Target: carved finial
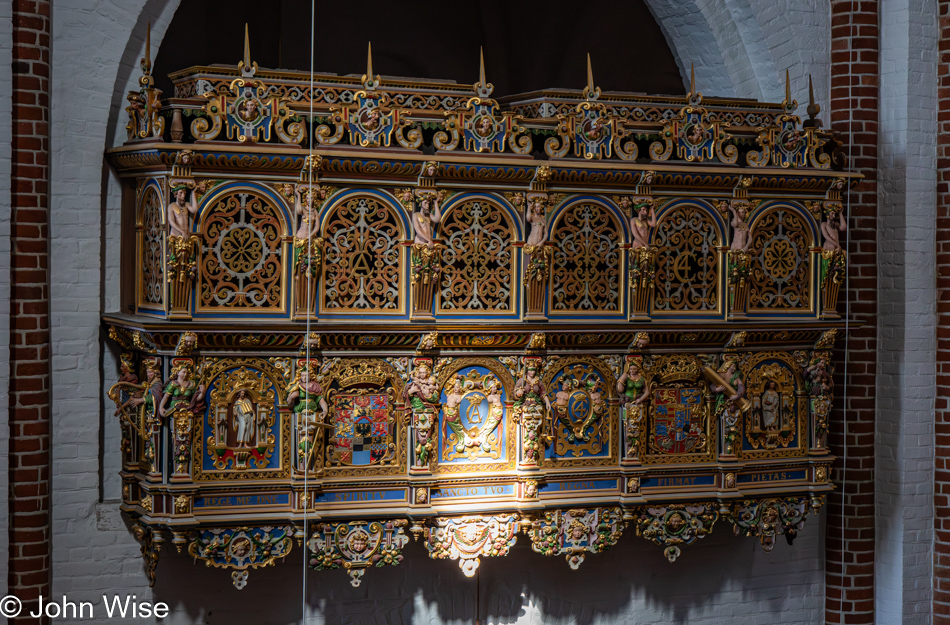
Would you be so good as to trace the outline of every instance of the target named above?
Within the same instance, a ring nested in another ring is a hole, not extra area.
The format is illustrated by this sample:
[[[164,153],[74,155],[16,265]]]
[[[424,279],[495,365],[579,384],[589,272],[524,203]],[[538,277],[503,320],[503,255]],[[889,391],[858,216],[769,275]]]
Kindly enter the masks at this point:
[[[480,47],[480,64],[479,81],[482,85],[486,84],[486,80],[485,67],[484,60],[483,47]]]
[[[587,72],[588,90],[593,93],[594,87],[594,81],[592,71],[591,61],[590,56],[590,52],[587,55]]]
[[[238,68],[244,77],[252,77],[256,72],[258,68],[257,63],[251,61],[249,41],[249,28],[247,23],[245,23],[244,52],[244,57],[238,64]]]
[[[244,61],[245,67],[249,67],[251,63],[250,51],[249,44],[249,36],[248,23],[246,23],[245,26],[244,51]]]
[[[487,82],[484,61],[483,48],[480,47],[480,59],[479,80],[473,87],[476,94],[481,98],[488,98],[491,94],[493,90],[493,85]]]
[[[151,70],[150,47],[150,20],[147,25],[147,30],[145,50],[145,55],[141,62],[142,71],[146,74],[150,74]]]
[[[371,43],[372,42],[368,41],[367,58],[367,69],[366,74],[369,78],[373,76],[372,55]]]
[[[785,98],[783,102],[783,107],[787,114],[791,114],[797,107],[797,101],[792,99],[790,82],[789,71],[790,70],[786,69],[785,94]]]
[[[804,123],[803,126],[808,126],[821,127],[821,121],[817,117],[820,111],[820,106],[815,101],[815,100],[811,75],[809,73],[809,103],[806,111],[810,119]]]
[[[690,105],[696,106],[700,104],[702,100],[702,94],[697,91],[695,76],[695,66],[691,62],[690,77],[690,83],[689,92],[687,96],[687,99]]]
[[[590,54],[589,52],[587,55],[587,86],[584,91],[584,95],[589,100],[595,100],[599,97],[601,93],[600,89],[594,86],[594,82]]]
[[[372,60],[372,55],[371,42],[368,42],[367,55],[367,69],[361,80],[364,87],[369,90],[373,90],[380,84],[380,79],[377,75],[374,79]]]

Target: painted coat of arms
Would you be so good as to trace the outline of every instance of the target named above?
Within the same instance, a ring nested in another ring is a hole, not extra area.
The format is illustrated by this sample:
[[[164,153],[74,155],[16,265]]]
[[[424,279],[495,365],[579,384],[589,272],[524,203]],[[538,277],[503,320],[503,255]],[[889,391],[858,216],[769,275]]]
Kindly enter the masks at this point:
[[[702,390],[698,388],[660,388],[653,392],[653,431],[651,437],[651,445],[656,452],[668,454],[682,454],[700,450],[704,447],[706,439],[703,415]]]
[[[392,414],[393,400],[389,394],[368,392],[364,390],[337,393],[332,395],[331,410],[333,430],[330,436],[329,461],[334,464],[363,466],[379,464],[391,459],[396,451],[392,435]]]

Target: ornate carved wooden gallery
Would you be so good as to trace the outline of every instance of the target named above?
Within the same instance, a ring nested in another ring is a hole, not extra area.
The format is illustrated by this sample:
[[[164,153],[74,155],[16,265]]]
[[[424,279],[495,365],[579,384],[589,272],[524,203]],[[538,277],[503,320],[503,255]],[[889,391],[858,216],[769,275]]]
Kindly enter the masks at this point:
[[[694,86],[685,98],[601,92],[590,74],[584,91],[541,91],[494,100],[483,69],[476,84],[380,79],[370,68],[359,78],[261,70],[247,55],[236,67],[193,67],[174,74],[174,97],[161,99],[144,59],[141,90],[129,94],[128,142],[107,154],[129,189],[123,210],[126,311],[104,316],[110,338],[122,348],[120,381],[110,390],[122,432],[123,511],[132,516],[152,580],[164,541],[215,567],[229,569],[239,589],[252,568],[273,564],[294,549],[304,549],[311,568],[347,570],[356,586],[368,567],[399,564],[413,534],[433,558],[452,559],[470,576],[482,557],[504,556],[519,539],[540,556],[562,556],[573,569],[629,531],[661,545],[670,561],[719,524],[771,547],[778,534],[791,538],[832,488],[825,438],[832,412],[830,349],[844,325],[836,306],[846,260],[838,239],[846,224],[840,197],[854,176],[842,170],[835,138],[821,130],[813,104],[803,125],[789,92],[781,104],[703,98]]]

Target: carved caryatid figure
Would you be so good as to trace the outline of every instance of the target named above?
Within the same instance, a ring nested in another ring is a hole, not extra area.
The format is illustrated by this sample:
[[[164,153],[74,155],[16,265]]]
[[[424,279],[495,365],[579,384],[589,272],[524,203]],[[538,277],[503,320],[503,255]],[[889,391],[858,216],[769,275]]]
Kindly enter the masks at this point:
[[[533,254],[536,249],[544,244],[547,240],[545,207],[546,199],[546,194],[536,193],[528,195],[527,202],[526,221],[530,224],[531,228],[526,244],[526,253]]]
[[[631,247],[635,249],[645,248],[649,247],[649,243],[650,229],[657,226],[653,199],[648,197],[638,197],[633,200],[632,210],[633,214],[630,220],[630,225],[632,238]]]
[[[718,415],[731,404],[737,404],[740,400],[744,398],[745,390],[745,386],[740,372],[734,360],[727,360],[720,367],[717,373],[726,381],[731,389],[735,391],[733,394],[727,394],[728,388],[724,385],[712,385],[711,390],[718,394],[715,406],[715,414]]]
[[[535,465],[540,464],[541,455],[546,437],[542,436],[541,431],[544,425],[546,410],[551,410],[551,404],[545,392],[544,386],[538,375],[538,362],[533,359],[526,363],[523,375],[516,382],[514,390],[514,406],[520,415],[522,430],[522,450],[524,464]]]
[[[318,210],[327,197],[327,191],[325,187],[306,184],[299,184],[294,188],[295,208],[295,214],[301,218],[300,224],[295,233],[295,239],[305,241],[310,239],[311,235],[318,233],[319,228],[316,222]]]
[[[731,223],[734,230],[733,237],[730,250],[734,252],[741,252],[746,253],[751,245],[750,229],[746,221],[748,214],[748,204],[745,202],[732,202],[727,206],[733,216]]]
[[[159,408],[159,415],[164,418],[180,410],[186,410],[197,416],[203,413],[205,408],[205,385],[196,383],[193,379],[193,366],[189,363],[182,363],[172,373],[172,378],[165,387]]]
[[[190,231],[190,217],[197,214],[197,200],[193,191],[188,201],[189,185],[180,181],[172,186],[172,195],[174,199],[167,207],[167,221],[169,228],[169,236],[188,240]]]
[[[253,440],[255,421],[255,410],[254,405],[244,389],[239,389],[238,395],[233,404],[233,423],[236,434],[236,444],[241,447],[245,447],[252,446]]]
[[[428,466],[430,458],[434,445],[432,440],[433,428],[440,406],[439,402],[440,393],[437,381],[428,362],[423,360],[417,364],[411,376],[410,383],[405,387],[404,396],[412,410],[415,439],[414,452],[414,468],[424,468]]]
[[[710,387],[713,392],[718,393],[715,406],[715,416],[722,418],[723,446],[723,454],[728,455],[735,455],[738,442],[738,425],[741,414],[740,402],[744,399],[745,387],[741,374],[734,360],[728,360],[722,364],[717,372],[727,384],[712,384]]]
[[[847,225],[840,202],[831,202],[827,204],[826,213],[826,220],[822,222],[820,227],[823,238],[823,250],[830,251],[838,251],[842,249],[839,242],[839,232],[846,232]]]
[[[439,194],[427,191],[418,193],[418,208],[412,218],[414,233],[414,245],[424,245],[432,249],[435,245],[434,240],[437,226],[441,219],[441,215],[439,203]]]
[[[316,440],[317,429],[326,421],[328,409],[323,386],[317,381],[312,379],[312,371],[309,364],[298,368],[296,379],[288,386],[287,403],[297,417],[296,421],[298,436],[298,468],[305,471],[310,467]]]
[[[640,405],[645,403],[649,398],[649,389],[645,379],[641,372],[640,365],[635,361],[629,361],[623,373],[617,383],[617,389],[621,396],[621,400],[625,409],[632,405]]]
[[[645,421],[647,404],[650,396],[650,389],[641,371],[641,364],[638,360],[629,359],[624,371],[618,380],[617,386],[624,414],[627,446],[627,457],[636,458],[639,453],[640,436],[641,428]]]

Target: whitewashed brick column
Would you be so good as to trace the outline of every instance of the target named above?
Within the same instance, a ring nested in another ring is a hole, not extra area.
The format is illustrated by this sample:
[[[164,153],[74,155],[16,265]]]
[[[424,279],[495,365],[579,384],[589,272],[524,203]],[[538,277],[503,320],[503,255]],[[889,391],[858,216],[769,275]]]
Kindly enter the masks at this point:
[[[937,91],[935,66],[937,58],[936,0],[891,0],[881,3],[881,27],[878,249],[879,287],[883,296],[879,299],[878,388],[876,440],[876,480],[875,622],[883,625],[900,622],[909,625],[930,623],[932,594],[935,364],[935,316],[936,130]]]

